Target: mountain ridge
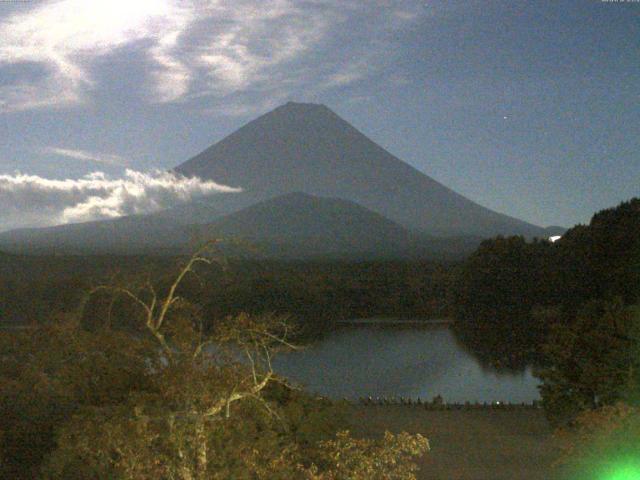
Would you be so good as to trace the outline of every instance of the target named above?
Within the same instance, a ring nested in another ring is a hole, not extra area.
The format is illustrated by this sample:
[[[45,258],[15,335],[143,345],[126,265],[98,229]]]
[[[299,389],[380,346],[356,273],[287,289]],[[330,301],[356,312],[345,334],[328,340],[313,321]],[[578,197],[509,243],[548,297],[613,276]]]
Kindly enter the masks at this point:
[[[162,215],[132,216],[114,220],[65,225],[41,229],[26,229],[0,234],[0,248],[13,253],[62,254],[173,254],[188,253],[193,246],[212,238],[223,238],[223,250],[229,257],[284,259],[344,259],[355,260],[378,259],[434,259],[445,260],[458,259],[470,253],[482,240],[474,237],[438,239],[414,233],[375,212],[348,200],[313,196],[305,193],[294,192],[265,200],[207,223],[191,224],[167,223]]]
[[[315,196],[300,192],[292,192],[254,204],[239,211],[227,215],[208,225],[201,225],[193,229],[200,238],[234,238],[244,240],[255,247],[254,255],[270,258],[308,259],[315,258],[385,259],[417,258],[433,258],[446,259],[461,258],[472,251],[480,242],[481,238],[443,239],[432,238],[412,232],[377,213],[348,200]]]

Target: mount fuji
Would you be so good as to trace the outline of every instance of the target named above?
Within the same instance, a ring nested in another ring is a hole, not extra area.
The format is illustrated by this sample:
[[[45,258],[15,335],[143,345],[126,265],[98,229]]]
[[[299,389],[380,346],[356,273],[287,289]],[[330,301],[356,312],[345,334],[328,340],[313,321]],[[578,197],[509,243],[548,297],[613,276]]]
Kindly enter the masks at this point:
[[[483,238],[502,235],[548,238],[546,229],[488,209],[457,193],[394,156],[323,105],[290,102],[260,116],[174,169],[176,173],[241,188],[242,193],[223,193],[151,214],[44,228],[14,230],[0,234],[0,249],[13,252],[102,253],[168,253],[187,249],[194,235],[204,232],[222,232],[226,236],[247,237],[279,256],[292,256],[304,257],[319,252],[359,256],[366,250],[367,256],[375,256],[377,250],[400,255],[423,256],[443,251],[443,245],[459,245],[466,254]],[[251,232],[251,225],[261,227]],[[373,242],[372,235],[381,240]],[[308,249],[313,244],[319,248]]]

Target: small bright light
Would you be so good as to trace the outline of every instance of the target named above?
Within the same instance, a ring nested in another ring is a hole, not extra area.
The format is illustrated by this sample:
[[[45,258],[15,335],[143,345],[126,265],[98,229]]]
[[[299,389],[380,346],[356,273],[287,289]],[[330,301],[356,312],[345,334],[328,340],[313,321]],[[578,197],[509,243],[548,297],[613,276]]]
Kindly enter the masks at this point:
[[[553,243],[560,239],[562,237],[558,235],[559,236],[553,236],[549,237],[549,241],[551,241]]]

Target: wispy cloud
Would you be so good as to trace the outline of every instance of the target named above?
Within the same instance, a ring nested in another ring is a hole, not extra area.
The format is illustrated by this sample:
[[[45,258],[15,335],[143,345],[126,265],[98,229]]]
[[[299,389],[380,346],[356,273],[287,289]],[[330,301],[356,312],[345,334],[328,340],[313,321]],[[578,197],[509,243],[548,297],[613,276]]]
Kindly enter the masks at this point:
[[[114,166],[126,166],[128,162],[122,157],[114,154],[94,153],[83,150],[54,147],[48,147],[42,150],[44,154],[52,154],[69,158],[82,161],[102,164]]]
[[[391,30],[398,32],[425,13],[423,2],[395,0],[364,2],[345,0],[321,0],[313,2],[286,0],[187,1],[183,0],[55,0],[37,4],[26,10],[21,10],[0,23],[0,66],[33,63],[46,67],[44,72],[16,83],[0,86],[0,111],[11,111],[42,107],[67,107],[85,102],[100,83],[91,67],[98,57],[122,51],[122,47],[135,44],[146,53],[146,82],[151,100],[157,102],[173,102],[206,95],[225,100],[231,94],[253,90],[280,91],[295,88],[340,88],[372,73],[390,54],[379,39]]]
[[[367,76],[370,63],[361,58],[361,60],[348,63],[334,73],[328,75],[325,81],[321,84],[321,88],[329,88],[347,85],[362,79]]]
[[[5,110],[18,110],[41,106],[65,106],[80,102],[95,83],[87,67],[95,57],[106,54],[126,44],[144,39],[155,39],[156,57],[161,58],[163,45],[170,44],[172,39],[189,24],[188,12],[164,0],[147,0],[134,2],[126,0],[99,0],[88,2],[84,0],[56,0],[37,4],[30,10],[13,15],[0,25],[0,64],[39,63],[47,68],[46,74],[26,84],[5,86],[0,89],[0,106]],[[166,71],[176,67],[166,66]]]
[[[27,174],[0,175],[0,231],[20,227],[45,226],[119,217],[125,215],[148,213],[168,208],[173,205],[216,193],[231,193],[241,191],[238,189],[199,179],[182,177],[171,172],[159,171],[148,173],[127,170],[122,178],[110,177],[101,172],[96,172],[78,179],[55,180]]]

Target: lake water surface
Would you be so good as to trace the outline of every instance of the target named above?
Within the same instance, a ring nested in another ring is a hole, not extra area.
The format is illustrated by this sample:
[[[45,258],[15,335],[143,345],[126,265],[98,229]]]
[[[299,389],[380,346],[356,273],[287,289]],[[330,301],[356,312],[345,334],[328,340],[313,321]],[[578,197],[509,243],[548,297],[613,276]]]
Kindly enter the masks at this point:
[[[274,366],[279,373],[304,386],[310,391],[327,397],[355,399],[362,397],[397,397],[429,399],[440,393],[446,402],[478,401],[529,402],[540,399],[536,386],[540,383],[527,368],[523,373],[501,373],[481,367],[478,361],[459,344],[454,335],[446,326],[433,326],[417,328],[402,328],[371,326],[341,327],[302,351],[283,354],[275,359]]]

